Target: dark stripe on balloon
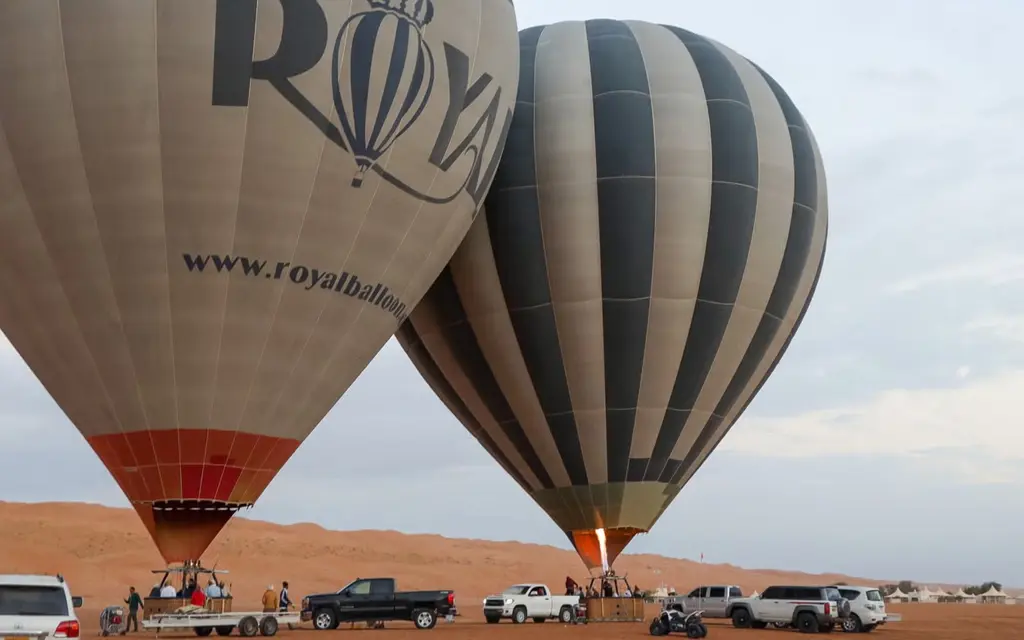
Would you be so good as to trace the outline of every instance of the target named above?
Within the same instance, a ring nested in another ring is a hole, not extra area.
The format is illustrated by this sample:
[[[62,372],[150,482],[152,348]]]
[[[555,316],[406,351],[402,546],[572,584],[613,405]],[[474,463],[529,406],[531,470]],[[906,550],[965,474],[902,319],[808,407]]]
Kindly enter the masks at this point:
[[[352,43],[348,49],[351,58],[350,65],[351,70],[350,85],[352,108],[351,120],[355,145],[353,152],[360,153],[368,151],[366,126],[368,116],[367,112],[371,82],[371,77],[376,46],[383,21],[390,16],[384,12],[369,12],[358,18],[352,36]],[[380,108],[386,111],[386,106],[382,104]]]
[[[727,57],[711,41],[678,27],[666,26],[686,47],[698,70],[707,100],[712,148],[712,190],[709,228],[697,299],[682,359],[666,412],[645,477],[647,481],[668,481],[667,462],[711,369],[730,318],[745,270],[755,220],[758,179],[758,154],[755,122],[743,82]]]
[[[456,417],[515,480],[521,486],[528,491],[532,490],[529,484],[476,419],[452,387],[418,335],[411,321],[406,320],[396,333],[396,338],[415,364],[423,377]]]
[[[772,374],[786,352],[793,338],[799,329],[816,291],[823,266],[828,232],[826,228],[821,257],[817,265],[813,282],[799,315],[784,343],[771,365],[741,409],[736,415],[730,429],[735,425]],[[700,453],[700,448],[695,445],[677,472],[669,480],[669,484],[676,484],[681,481],[683,477],[695,462]],[[693,471],[694,474],[701,466],[697,466]],[[707,457],[699,464],[703,465]],[[821,224],[825,223],[823,215]],[[728,430],[722,434],[723,439]]]
[[[544,488],[553,488],[554,484],[508,403],[481,349],[477,338],[469,322],[459,296],[450,267],[446,266],[432,286],[425,298],[435,310],[439,330],[457,363],[493,418]]]
[[[589,484],[576,425],[557,331],[548,278],[542,231],[535,158],[534,70],[537,45],[543,26],[520,31],[520,77],[517,103],[499,169],[485,203],[485,210],[496,267],[515,334],[538,399],[572,484],[579,486]]]
[[[403,120],[409,113],[415,103],[420,99],[421,105],[425,105],[427,97],[422,94],[432,89],[432,79],[426,80],[427,72],[427,57],[418,33],[412,30],[408,30],[409,37],[413,40],[412,45],[417,48],[416,62],[408,89],[399,112],[394,118],[390,129],[379,142],[375,131],[375,137],[372,143],[376,148],[383,148],[392,143],[402,131]],[[410,122],[406,122],[405,126],[409,126]],[[431,74],[434,67],[431,65]],[[424,87],[425,81],[428,85]]]
[[[647,334],[654,254],[656,206],[654,118],[644,57],[632,31],[624,22],[602,19],[586,21],[593,95],[601,268],[608,483],[625,482],[640,390]]]
[[[790,134],[794,166],[794,201],[786,246],[774,287],[759,324],[733,377],[694,447],[699,451],[711,436],[718,424],[730,413],[739,397],[748,385],[769,348],[790,308],[806,269],[814,232],[818,197],[818,181],[816,155],[803,118],[783,89],[763,70],[753,65],[767,82],[780,105]],[[715,425],[710,424],[717,417]]]
[[[374,119],[374,125],[367,144],[368,148],[381,149],[391,141],[387,138],[381,139],[381,131],[386,123],[392,107],[396,99],[399,87],[405,72],[405,68],[410,46],[418,48],[418,36],[406,19],[392,18],[396,21],[394,42],[389,61],[387,73],[382,91],[378,112]],[[395,115],[395,124],[399,123],[418,93],[418,86],[413,82],[401,108]],[[419,68],[422,54],[417,54],[417,68]]]

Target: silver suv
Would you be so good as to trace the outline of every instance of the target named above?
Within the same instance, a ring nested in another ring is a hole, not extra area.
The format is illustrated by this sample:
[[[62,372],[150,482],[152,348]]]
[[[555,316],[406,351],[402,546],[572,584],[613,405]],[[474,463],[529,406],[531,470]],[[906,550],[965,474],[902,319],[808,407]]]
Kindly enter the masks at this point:
[[[764,628],[771,624],[777,627],[792,626],[804,633],[814,633],[833,630],[839,622],[850,614],[850,604],[842,596],[836,587],[824,586],[770,586],[759,596],[734,600],[726,611],[736,628]]]

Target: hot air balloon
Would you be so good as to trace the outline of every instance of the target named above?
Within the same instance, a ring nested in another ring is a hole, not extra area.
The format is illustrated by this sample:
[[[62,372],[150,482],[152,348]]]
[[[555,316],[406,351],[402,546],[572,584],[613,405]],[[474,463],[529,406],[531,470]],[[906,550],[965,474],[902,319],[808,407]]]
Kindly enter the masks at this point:
[[[517,25],[510,0],[118,0],[66,1],[4,0],[0,13],[0,327],[121,486],[168,562],[195,562],[235,511],[252,505],[298,447],[405,318],[464,237],[492,180],[509,126],[518,80]]]
[[[779,361],[810,303],[824,259],[827,227],[826,181],[820,154],[807,123],[778,83],[761,68],[720,43],[677,27],[630,21],[589,20],[534,27],[520,32],[520,86],[513,124],[493,187],[464,242],[397,335],[423,377],[468,430],[569,536],[588,568],[607,568],[633,537],[651,527],[734,424]]]

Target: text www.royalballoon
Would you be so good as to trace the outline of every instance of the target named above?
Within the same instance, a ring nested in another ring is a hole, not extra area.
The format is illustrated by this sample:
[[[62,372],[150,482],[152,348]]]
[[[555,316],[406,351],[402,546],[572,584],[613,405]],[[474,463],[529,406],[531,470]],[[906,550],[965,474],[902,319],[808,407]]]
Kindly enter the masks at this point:
[[[224,273],[238,274],[255,278],[262,277],[267,280],[282,280],[301,286],[308,291],[316,288],[351,297],[380,308],[391,314],[401,323],[408,315],[406,305],[383,284],[363,281],[355,274],[344,271],[338,273],[285,262],[268,263],[268,261],[226,254],[222,255],[208,255],[183,253],[183,259],[188,272],[209,274]]]

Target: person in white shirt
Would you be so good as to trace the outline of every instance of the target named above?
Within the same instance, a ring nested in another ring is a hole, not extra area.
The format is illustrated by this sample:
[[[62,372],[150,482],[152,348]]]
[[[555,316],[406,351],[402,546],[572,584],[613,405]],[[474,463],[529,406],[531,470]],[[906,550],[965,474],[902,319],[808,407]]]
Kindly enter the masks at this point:
[[[222,592],[220,588],[215,581],[211,579],[206,590],[206,594],[208,598],[222,598]]]
[[[160,598],[177,598],[177,592],[175,588],[169,582],[161,588],[160,593]]]

